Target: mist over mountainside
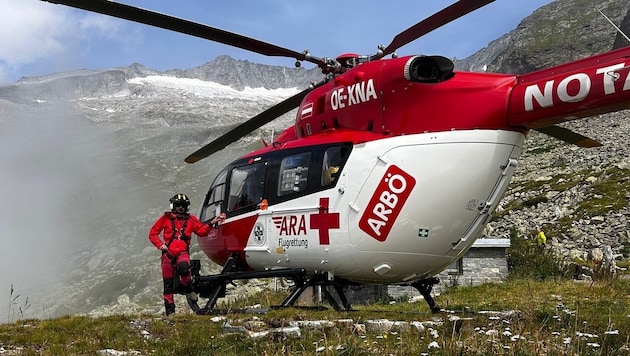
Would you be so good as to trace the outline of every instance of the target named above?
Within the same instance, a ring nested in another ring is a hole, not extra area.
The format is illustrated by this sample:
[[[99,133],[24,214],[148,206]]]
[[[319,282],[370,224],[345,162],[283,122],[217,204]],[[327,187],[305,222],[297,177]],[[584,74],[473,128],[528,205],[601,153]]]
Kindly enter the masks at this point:
[[[162,307],[159,253],[147,240],[148,229],[157,217],[168,208],[168,199],[177,192],[189,194],[195,214],[215,174],[236,157],[260,146],[260,134],[266,138],[293,123],[294,111],[226,149],[196,164],[190,165],[182,162],[186,156],[241,122],[321,79],[320,70],[262,65],[221,56],[199,67],[158,72],[138,64],[112,69],[89,69],[25,78],[0,90],[0,196],[7,199],[0,207],[0,235],[5,243],[0,252],[0,269],[12,272],[0,274],[0,322],[4,322],[16,308],[6,303],[11,285],[24,297],[29,297],[31,306],[25,316],[42,318],[71,313],[96,313],[136,311],[160,312]],[[627,30],[630,25],[627,1],[615,0],[599,1],[557,0],[536,11],[515,29],[470,57],[456,62],[456,69],[480,70],[484,65],[491,71],[521,73],[601,52],[623,44],[612,27],[594,8],[599,7],[614,22]],[[588,170],[613,164],[626,168],[628,163],[628,113],[624,111],[604,118],[572,123],[582,133],[604,142],[604,148],[582,151],[534,133],[526,141],[530,156],[536,147],[552,145],[543,155],[524,157],[515,180],[535,179],[542,168],[550,175],[559,156],[575,160],[588,155],[591,159],[562,169]],[[538,211],[527,211],[523,216],[501,221],[490,229],[492,236],[503,237],[512,222],[523,230],[535,216],[546,216]],[[610,225],[617,228],[610,235],[627,229],[627,212],[621,212]],[[204,273],[217,268],[194,246],[192,257],[203,260]],[[519,192],[515,190],[505,201],[512,201]]]
[[[217,172],[238,156],[262,145],[258,131],[227,150],[194,165],[185,164],[183,159],[206,142],[224,133],[236,123],[241,122],[298,91],[296,87],[281,89],[246,88],[240,91],[218,83],[161,75],[134,65],[128,69],[58,73],[50,76],[25,80],[0,90],[4,99],[0,103],[0,139],[2,166],[15,168],[2,170],[0,191],[14,203],[3,207],[2,236],[23,236],[8,257],[0,258],[3,270],[17,271],[0,277],[0,287],[9,291],[12,283],[20,294],[30,297],[32,314],[40,316],[51,316],[80,311],[85,312],[116,300],[123,290],[134,297],[151,282],[160,281],[159,255],[146,238],[148,229],[160,213],[168,209],[168,199],[177,192],[186,192],[193,200],[194,213]],[[264,132],[268,141],[273,129],[277,133],[288,126],[293,116],[289,114],[268,125]],[[152,283],[146,300],[159,301],[159,284]],[[0,301],[0,312],[4,313],[8,308]]]

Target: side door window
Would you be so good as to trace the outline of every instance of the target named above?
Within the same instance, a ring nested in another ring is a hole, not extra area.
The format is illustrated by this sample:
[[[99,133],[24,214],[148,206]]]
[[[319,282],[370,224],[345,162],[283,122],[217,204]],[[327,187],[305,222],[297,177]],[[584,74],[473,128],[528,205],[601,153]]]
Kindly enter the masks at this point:
[[[307,188],[308,180],[309,163],[311,152],[305,152],[289,156],[283,158],[280,165],[278,188],[277,192],[279,197],[304,191]]]
[[[346,144],[346,145],[331,147],[327,148],[324,153],[322,165],[321,186],[326,188],[334,186],[337,182],[343,166],[349,155],[352,147]]]
[[[322,169],[321,185],[325,187],[332,186],[334,185],[337,179],[342,163],[343,163],[341,151],[342,147],[331,147],[326,150],[324,154]]]

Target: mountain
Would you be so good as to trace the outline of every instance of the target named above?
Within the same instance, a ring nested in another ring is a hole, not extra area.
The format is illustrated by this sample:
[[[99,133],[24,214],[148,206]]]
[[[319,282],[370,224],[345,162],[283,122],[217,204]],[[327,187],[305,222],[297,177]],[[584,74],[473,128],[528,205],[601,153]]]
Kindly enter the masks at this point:
[[[630,35],[630,13],[627,1],[619,0],[605,0],[601,1],[585,0],[556,0],[540,8],[519,23],[515,29],[490,43],[484,48],[467,58],[456,62],[456,68],[461,70],[480,71],[484,68],[491,72],[521,74],[585,57],[593,54],[628,45],[627,39],[608,22],[602,13],[624,32]]]
[[[182,158],[232,127],[321,78],[319,70],[268,66],[221,56],[197,68],[159,72],[134,63],[128,67],[99,70],[89,69],[25,78],[0,90],[0,196],[6,199],[0,206],[2,246],[0,250],[0,269],[12,272],[0,275],[0,293],[12,287],[30,302],[27,317],[48,317],[70,313],[88,313],[94,315],[132,311],[161,312],[159,254],[147,241],[147,230],[168,205],[168,199],[177,192],[187,193],[198,207],[215,175],[234,158],[261,145],[259,136],[268,137],[293,121],[294,113],[289,114],[208,159],[190,166]],[[630,133],[626,111],[566,125],[603,142],[604,147],[584,151],[532,132],[526,143],[525,153],[512,186],[502,202],[499,217],[488,225],[487,234],[492,237],[508,237],[513,229],[524,235],[534,224],[549,225],[571,214],[572,207],[594,196],[591,183],[611,169],[628,170],[628,146],[622,138]],[[594,9],[599,8],[615,23],[628,29],[630,5],[625,1],[555,0],[523,20],[519,26],[470,57],[456,61],[456,68],[521,73],[601,52],[624,44],[611,25]],[[604,214],[580,219],[562,236],[551,236],[557,248],[567,254],[595,254],[602,244],[612,245],[619,256],[629,244],[627,210],[625,206]],[[0,298],[0,321],[9,319],[19,305],[3,303]],[[193,257],[203,260],[204,274],[217,269],[194,247]],[[583,182],[561,192],[554,188],[562,179]],[[525,202],[544,196],[537,205],[514,208],[513,202]],[[249,289],[262,288],[253,282],[240,288]]]

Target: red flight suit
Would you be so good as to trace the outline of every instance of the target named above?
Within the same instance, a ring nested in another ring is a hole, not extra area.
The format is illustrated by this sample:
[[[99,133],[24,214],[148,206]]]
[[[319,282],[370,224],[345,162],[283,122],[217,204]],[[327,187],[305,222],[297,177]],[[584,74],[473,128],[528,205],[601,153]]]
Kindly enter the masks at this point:
[[[190,268],[190,260],[189,249],[192,233],[194,233],[199,236],[207,236],[212,228],[210,224],[203,224],[196,216],[189,214],[176,214],[172,212],[165,212],[154,224],[150,229],[148,237],[150,242],[157,248],[161,250],[162,245],[165,244],[170,247],[175,239],[183,240],[186,244],[186,250],[173,257],[173,253],[162,251],[161,264],[164,287],[163,296],[167,314],[174,312],[175,307],[173,295],[174,291],[173,279],[174,273],[174,268],[177,268],[182,287],[183,285],[185,290],[192,291],[188,285],[191,279]],[[173,225],[175,228],[175,235],[173,232]],[[162,239],[159,237],[162,232]],[[181,230],[185,227],[185,231]]]

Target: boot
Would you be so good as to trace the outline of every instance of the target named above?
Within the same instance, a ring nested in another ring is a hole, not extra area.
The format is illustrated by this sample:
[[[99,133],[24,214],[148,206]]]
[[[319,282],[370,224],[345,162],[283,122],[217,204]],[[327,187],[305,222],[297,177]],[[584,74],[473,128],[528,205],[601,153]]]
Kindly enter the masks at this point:
[[[169,303],[169,302],[165,300],[164,302],[165,304],[165,310],[166,316],[168,316],[175,313],[175,304],[173,303]]]

